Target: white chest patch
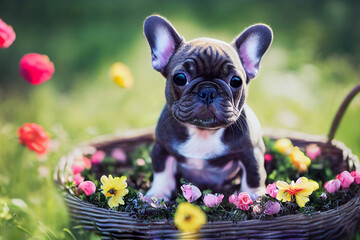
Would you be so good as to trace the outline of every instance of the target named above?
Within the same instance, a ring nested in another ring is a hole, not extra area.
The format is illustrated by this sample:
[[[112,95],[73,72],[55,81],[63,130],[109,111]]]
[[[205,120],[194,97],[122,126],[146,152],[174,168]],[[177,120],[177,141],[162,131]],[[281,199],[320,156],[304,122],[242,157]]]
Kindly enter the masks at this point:
[[[201,130],[194,128],[188,128],[189,134],[189,139],[184,143],[178,146],[178,153],[187,158],[200,159],[204,160],[212,158],[219,156],[226,150],[226,146],[222,143],[221,138],[223,135],[224,129],[214,130],[215,131],[205,130]]]

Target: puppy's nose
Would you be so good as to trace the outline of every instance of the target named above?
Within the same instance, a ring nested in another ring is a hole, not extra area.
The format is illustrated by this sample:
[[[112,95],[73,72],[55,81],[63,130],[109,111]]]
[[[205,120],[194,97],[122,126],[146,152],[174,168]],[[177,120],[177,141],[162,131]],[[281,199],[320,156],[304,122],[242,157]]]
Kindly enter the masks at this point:
[[[198,94],[200,98],[200,100],[204,103],[208,105],[212,103],[215,98],[217,97],[217,93],[216,89],[211,87],[207,87],[200,90]]]

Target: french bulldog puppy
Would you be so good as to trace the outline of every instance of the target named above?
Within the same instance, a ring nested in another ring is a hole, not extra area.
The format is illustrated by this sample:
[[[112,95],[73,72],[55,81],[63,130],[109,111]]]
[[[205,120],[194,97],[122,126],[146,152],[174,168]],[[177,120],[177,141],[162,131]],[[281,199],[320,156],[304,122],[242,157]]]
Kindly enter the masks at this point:
[[[211,189],[215,192],[224,193],[225,186],[231,184],[235,178],[241,178],[241,187],[236,191],[252,193],[264,193],[266,174],[264,167],[264,155],[265,149],[262,137],[261,126],[255,114],[245,103],[247,96],[249,82],[256,76],[259,70],[260,60],[272,42],[272,31],[267,25],[259,24],[249,27],[230,44],[219,40],[207,38],[201,38],[188,41],[181,37],[169,22],[161,16],[154,15],[147,18],[144,24],[144,32],[151,49],[152,62],[153,68],[161,73],[166,79],[165,95],[167,102],[162,112],[156,128],[156,140],[151,155],[154,172],[154,177],[151,188],[145,196],[161,199],[170,200],[178,189],[179,177],[183,178],[204,190]]]

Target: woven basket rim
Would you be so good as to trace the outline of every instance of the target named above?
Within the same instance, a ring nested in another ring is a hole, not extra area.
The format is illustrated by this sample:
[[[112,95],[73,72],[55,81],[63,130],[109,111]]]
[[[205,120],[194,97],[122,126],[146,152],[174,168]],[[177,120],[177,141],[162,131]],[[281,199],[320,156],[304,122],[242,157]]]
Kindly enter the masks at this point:
[[[61,173],[61,169],[65,167],[67,160],[67,156],[63,156],[56,168],[54,172],[54,180],[63,191],[65,199],[74,219],[77,219],[89,229],[101,229],[97,226],[90,227],[93,223],[85,220],[81,214],[89,214],[89,217],[94,216],[107,219],[119,219],[121,223],[124,219],[131,222],[133,230],[142,231],[150,236],[152,233],[157,234],[160,228],[163,234],[170,236],[182,236],[176,228],[174,228],[173,220],[147,221],[136,219],[131,216],[129,212],[116,211],[98,207],[88,202],[83,201],[72,194],[68,190],[64,188]],[[334,218],[347,214],[360,215],[360,192],[357,196],[351,199],[337,208],[324,211],[320,211],[310,215],[305,215],[300,213],[275,217],[269,220],[255,219],[240,221],[236,223],[232,221],[220,221],[210,222],[203,226],[198,234],[206,234],[234,227],[239,227],[239,223],[244,227],[251,227],[251,229],[257,229],[256,225],[264,225],[265,222],[268,227],[286,223],[296,230],[299,222],[306,222],[312,225],[320,221],[327,221],[331,225]],[[150,141],[155,139],[154,134],[154,126],[150,128],[131,130],[116,134],[110,134],[97,137],[89,141],[79,144],[80,149],[89,146],[98,147],[116,141],[121,142],[125,142],[141,136]],[[325,136],[310,134],[288,130],[280,129],[264,129],[264,137],[277,138],[286,137],[292,140],[303,141],[307,143],[328,144]],[[358,157],[353,154],[342,142],[336,140],[332,140],[331,145],[336,148],[342,150],[344,160],[346,159],[351,162],[356,169],[360,169]],[[306,226],[301,226],[302,230],[310,231],[312,227]],[[112,224],[103,219],[103,224],[111,226]],[[116,229],[110,228],[111,229],[116,232]],[[162,227],[156,227],[160,224]]]
[[[347,202],[343,204],[336,208],[323,211],[318,211],[308,215],[301,213],[292,214],[288,215],[278,216],[271,219],[254,219],[238,221],[242,224],[245,222],[251,223],[258,222],[265,222],[270,221],[275,222],[273,221],[285,222],[292,219],[296,219],[299,220],[299,217],[305,219],[303,218],[310,219],[315,219],[319,216],[321,219],[325,215],[331,213],[335,213],[335,215],[339,215],[338,212],[340,212],[346,208],[353,205],[360,205],[360,191],[357,195]],[[66,191],[64,191],[63,194],[65,198],[71,200],[69,201],[74,201],[99,212],[103,212],[109,215],[114,215],[120,217],[131,217],[135,221],[139,221],[139,223],[146,223],[146,225],[151,224],[157,224],[161,223],[172,224],[174,220],[152,220],[150,221],[133,218],[129,212],[121,211],[115,211],[111,209],[107,208],[101,208],[94,205],[88,202],[86,202],[80,199]],[[205,225],[211,225],[220,223],[231,224],[238,224],[233,221],[212,221],[214,222],[209,222]]]

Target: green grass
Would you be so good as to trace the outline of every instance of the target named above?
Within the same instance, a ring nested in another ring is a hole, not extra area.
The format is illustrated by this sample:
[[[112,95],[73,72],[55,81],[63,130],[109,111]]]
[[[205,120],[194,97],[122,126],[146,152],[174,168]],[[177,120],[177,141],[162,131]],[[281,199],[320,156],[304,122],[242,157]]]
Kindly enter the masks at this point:
[[[16,214],[11,222],[0,221],[0,239],[72,239],[71,235],[62,229],[67,228],[75,232],[77,239],[89,239],[89,234],[73,229],[60,192],[52,180],[52,171],[61,156],[68,152],[77,144],[99,135],[155,125],[164,103],[164,78],[151,67],[149,47],[142,33],[142,23],[147,15],[158,12],[169,18],[178,30],[187,39],[204,36],[215,37],[229,42],[248,25],[258,22],[268,23],[274,30],[275,38],[271,48],[262,61],[259,77],[250,83],[248,103],[256,113],[264,127],[292,129],[313,134],[327,134],[336,111],[345,95],[359,82],[358,60],[360,55],[359,38],[356,30],[360,20],[356,12],[360,4],[334,1],[311,3],[299,1],[277,5],[267,1],[262,1],[254,4],[250,1],[228,1],[221,4],[216,1],[187,1],[175,2],[153,1],[137,1],[133,3],[114,1],[99,2],[95,1],[30,1],[18,2],[5,1],[0,10],[0,18],[12,25],[17,33],[17,39],[11,48],[0,50],[0,199],[9,203],[11,212]],[[40,162],[35,154],[19,145],[15,131],[25,122],[35,122],[42,125],[59,144],[59,148],[50,154],[45,162]],[[49,55],[55,65],[55,74],[51,80],[39,86],[30,86],[18,75],[18,64],[20,57],[29,52],[37,52]],[[343,141],[356,154],[360,154],[360,129],[359,120],[360,98],[357,97],[346,113],[335,139]],[[118,60],[128,65],[134,74],[135,86],[130,90],[121,89],[112,82],[108,74],[109,66]],[[28,207],[18,207],[10,202],[15,198],[22,199]],[[40,166],[50,171],[48,176],[41,177],[38,170]]]

